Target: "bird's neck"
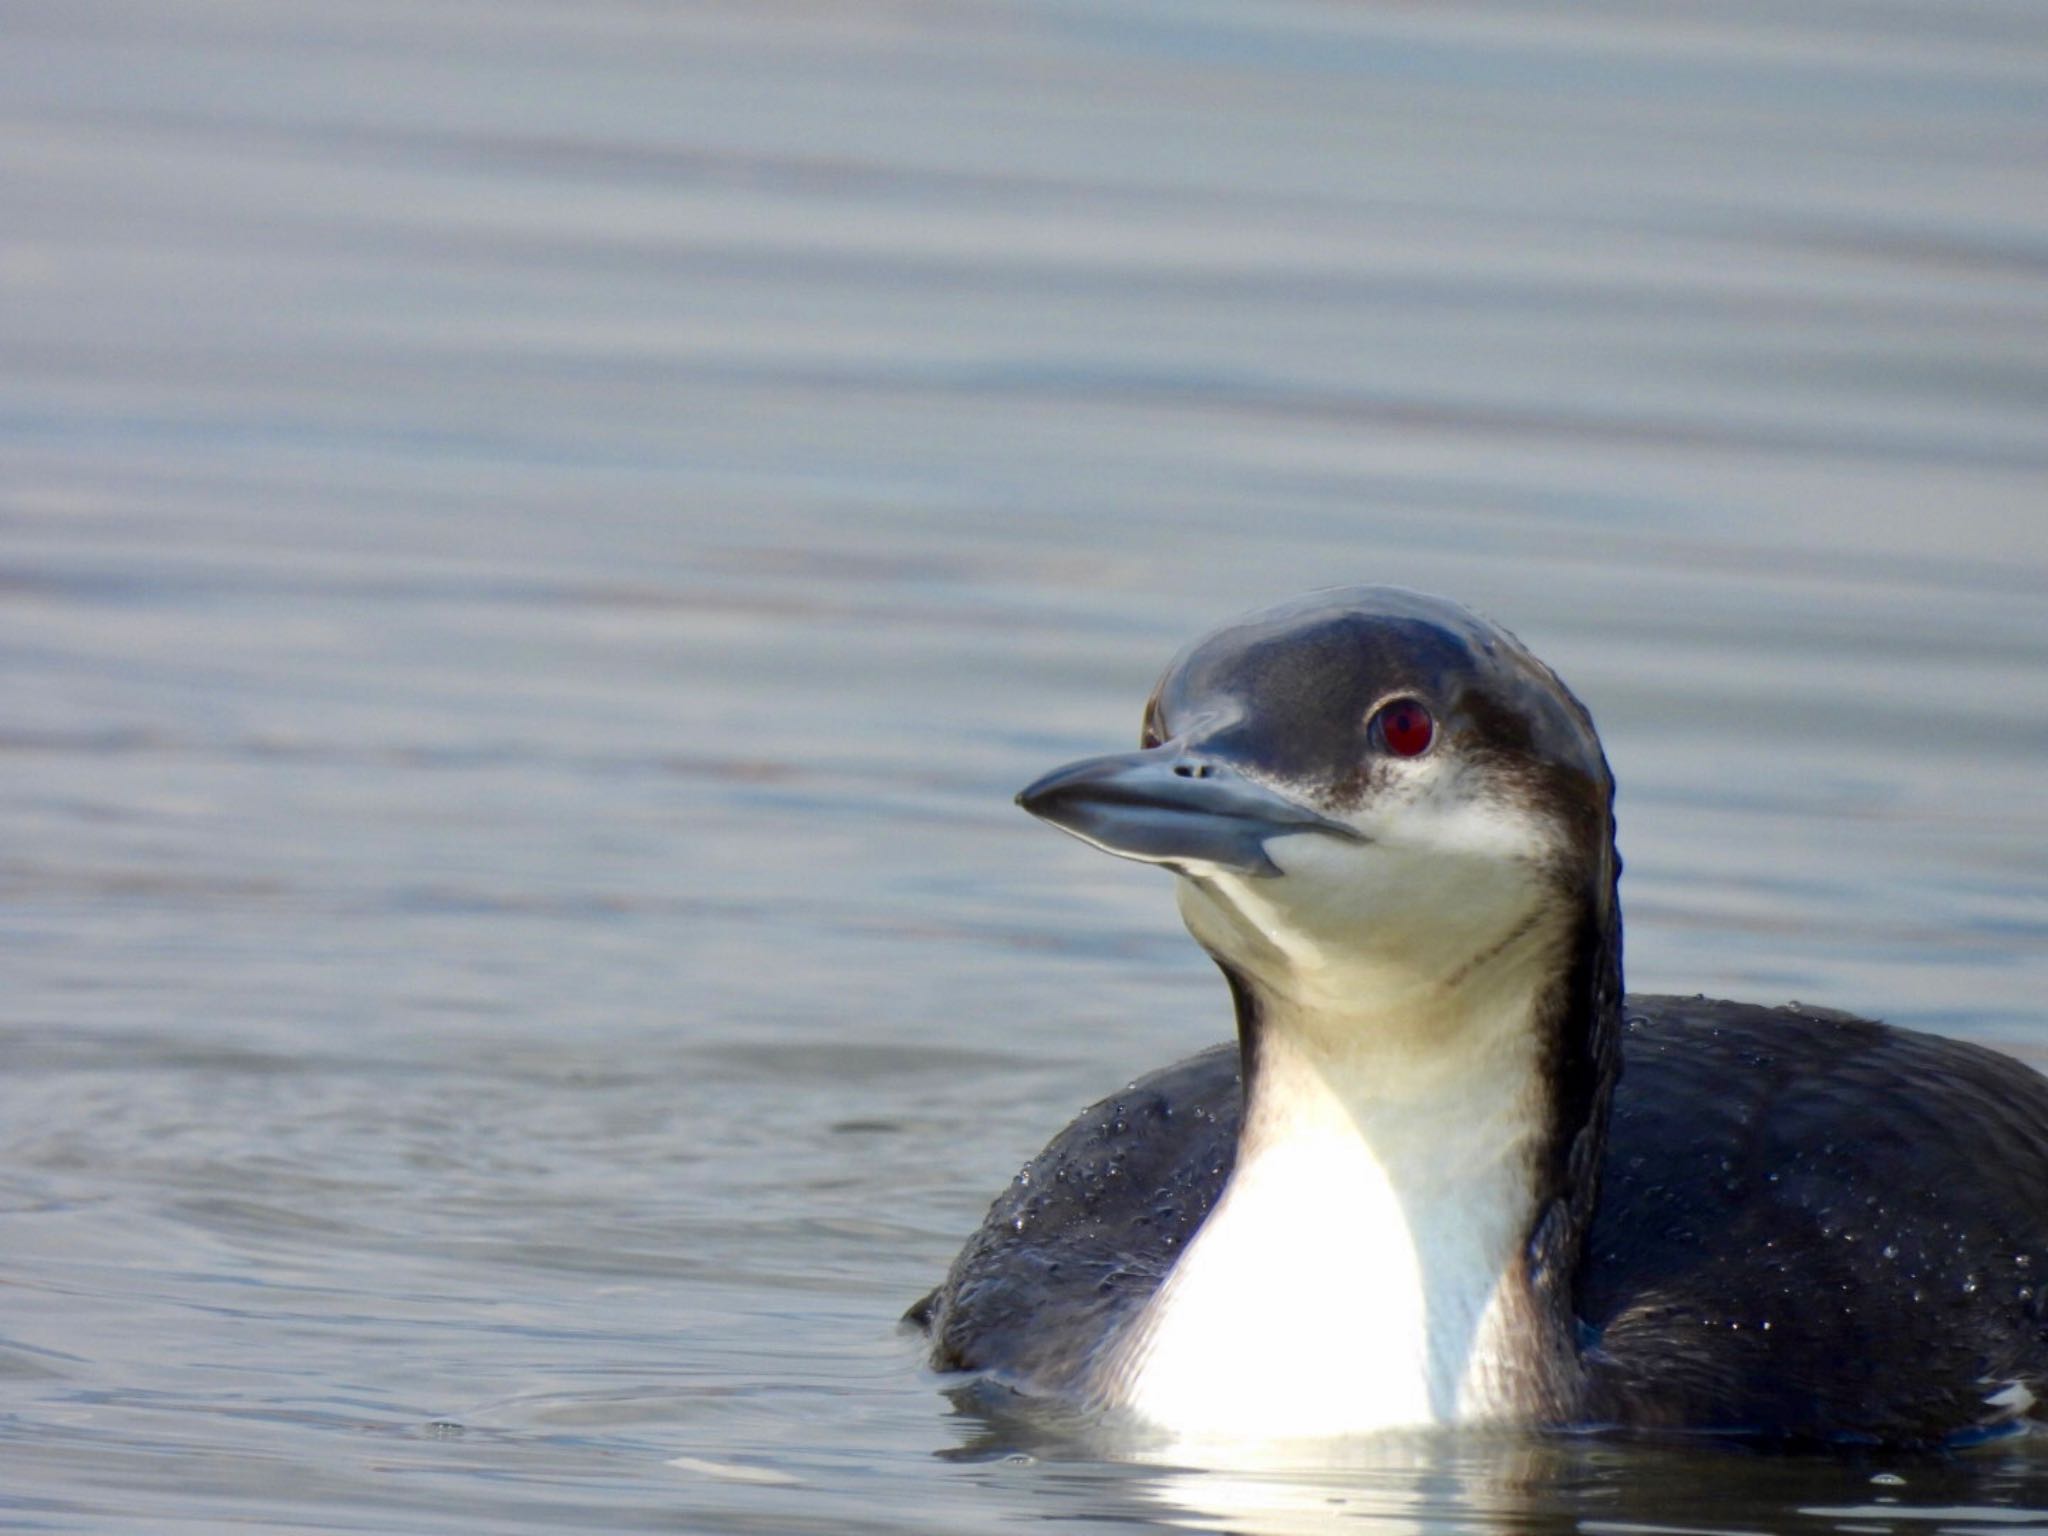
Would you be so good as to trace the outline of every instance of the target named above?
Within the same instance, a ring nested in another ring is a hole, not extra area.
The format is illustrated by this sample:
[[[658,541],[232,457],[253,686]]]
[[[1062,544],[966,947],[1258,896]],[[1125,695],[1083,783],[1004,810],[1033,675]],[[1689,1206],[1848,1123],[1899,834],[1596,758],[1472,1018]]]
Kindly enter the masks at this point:
[[[1576,1380],[1570,1294],[1604,1128],[1605,1092],[1576,1078],[1599,1065],[1590,1034],[1591,984],[1606,971],[1605,956],[1587,956],[1582,929],[1568,916],[1532,929],[1453,981],[1421,982],[1396,962],[1375,978],[1367,964],[1340,1001],[1325,987],[1297,988],[1225,966],[1238,1008],[1247,1093],[1235,1168],[1215,1208],[1113,1359],[1111,1399],[1185,1432],[1269,1436],[1343,1434],[1417,1423],[1545,1420],[1569,1411]]]

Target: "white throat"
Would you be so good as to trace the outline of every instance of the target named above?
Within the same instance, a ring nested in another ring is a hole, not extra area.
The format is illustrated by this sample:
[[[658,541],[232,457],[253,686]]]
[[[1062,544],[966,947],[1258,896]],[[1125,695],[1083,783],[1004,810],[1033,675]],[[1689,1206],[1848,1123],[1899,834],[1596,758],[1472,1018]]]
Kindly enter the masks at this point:
[[[1531,931],[1454,975],[1423,984],[1406,964],[1346,976],[1345,995],[1374,1003],[1336,1008],[1326,986],[1274,986],[1284,975],[1252,976],[1260,1008],[1256,1057],[1235,1168],[1215,1208],[1137,1319],[1105,1351],[1094,1374],[1097,1399],[1184,1435],[1238,1439],[1318,1437],[1428,1424],[1517,1421],[1542,1414],[1557,1345],[1529,1296],[1521,1255],[1536,1213],[1535,1168],[1547,1122],[1544,1045],[1535,1011],[1555,963],[1554,934]],[[1199,897],[1184,903],[1200,937]]]

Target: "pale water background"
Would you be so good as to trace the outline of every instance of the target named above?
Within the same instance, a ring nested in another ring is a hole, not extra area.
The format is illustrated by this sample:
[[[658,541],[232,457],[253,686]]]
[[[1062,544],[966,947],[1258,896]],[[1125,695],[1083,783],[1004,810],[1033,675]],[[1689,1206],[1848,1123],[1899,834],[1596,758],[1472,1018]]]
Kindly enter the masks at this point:
[[[1633,984],[1847,1006],[2048,1056],[2048,10],[2030,0],[1401,5],[1123,0],[660,4],[645,0],[7,0],[0,30],[0,1527],[68,1531],[980,1531],[1163,1525],[1246,1530],[2048,1530],[2048,1453],[2029,1443],[1904,1466],[1430,1438],[1291,1473],[1169,1470],[951,1405],[892,1326],[1017,1165],[1079,1104],[1226,1031],[1223,990],[1175,926],[1166,881],[1033,826],[1008,797],[1043,767],[1133,739],[1142,697],[1174,648],[1221,617],[1321,583],[1384,579],[1457,595],[1517,628],[1594,706],[1621,776]]]

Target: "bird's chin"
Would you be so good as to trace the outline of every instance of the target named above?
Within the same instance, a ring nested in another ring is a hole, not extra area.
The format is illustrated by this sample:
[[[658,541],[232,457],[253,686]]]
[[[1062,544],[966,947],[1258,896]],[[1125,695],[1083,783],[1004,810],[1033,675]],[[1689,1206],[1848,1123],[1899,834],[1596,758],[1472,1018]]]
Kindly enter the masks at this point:
[[[1263,992],[1310,1007],[1346,1011],[1364,994],[1396,998],[1460,992],[1484,981],[1494,962],[1522,949],[1563,910],[1541,868],[1525,861],[1462,856],[1447,850],[1364,841],[1342,844],[1304,834],[1275,840],[1269,845],[1279,874],[1254,878],[1226,872],[1184,873],[1177,883],[1179,911],[1191,935],[1218,962],[1256,983]]]
[[[1191,935],[1215,960],[1274,991],[1290,990],[1298,974],[1315,966],[1321,946],[1311,940],[1312,927],[1303,924],[1297,906],[1301,881],[1288,878],[1284,872],[1272,877],[1249,878],[1227,871],[1185,872],[1177,883],[1178,909]]]

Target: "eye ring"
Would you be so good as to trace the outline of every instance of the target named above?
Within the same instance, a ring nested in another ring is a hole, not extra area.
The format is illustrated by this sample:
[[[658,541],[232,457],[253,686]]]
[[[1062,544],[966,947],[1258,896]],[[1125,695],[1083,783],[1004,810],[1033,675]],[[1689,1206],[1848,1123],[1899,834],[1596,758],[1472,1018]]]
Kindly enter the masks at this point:
[[[1373,712],[1369,726],[1374,742],[1392,756],[1407,758],[1419,757],[1431,749],[1437,737],[1436,723],[1429,709],[1419,700],[1410,696],[1403,696],[1385,701]]]

